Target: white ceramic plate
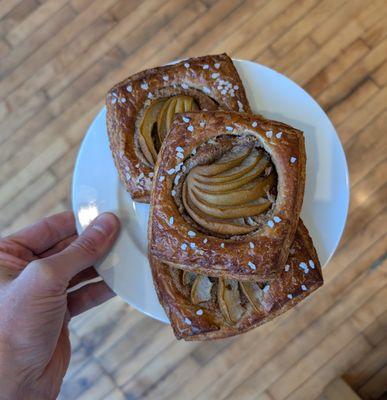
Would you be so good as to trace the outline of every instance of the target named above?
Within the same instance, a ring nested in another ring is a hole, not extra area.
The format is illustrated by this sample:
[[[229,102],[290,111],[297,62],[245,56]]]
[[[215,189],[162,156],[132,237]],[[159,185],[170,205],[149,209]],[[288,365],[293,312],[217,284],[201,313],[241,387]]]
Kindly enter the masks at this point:
[[[303,89],[286,77],[264,66],[249,61],[233,60],[245,86],[250,104],[254,112],[258,112],[269,118],[287,123],[303,131],[306,139],[307,173],[305,194],[302,211],[302,217],[312,237],[322,265],[326,265],[338,245],[346,221],[349,198],[349,185],[347,164],[341,143],[332,124],[327,116],[317,103]],[[106,111],[104,107],[95,118],[82,143],[75,166],[72,193],[73,208],[76,218],[79,233],[99,214],[105,211],[111,211],[117,214],[122,222],[122,231],[111,253],[96,267],[103,278],[114,291],[128,303],[140,311],[156,319],[169,322],[158,301],[153,285],[147,257],[147,237],[148,205],[133,202],[121,184],[109,148],[105,121]]]

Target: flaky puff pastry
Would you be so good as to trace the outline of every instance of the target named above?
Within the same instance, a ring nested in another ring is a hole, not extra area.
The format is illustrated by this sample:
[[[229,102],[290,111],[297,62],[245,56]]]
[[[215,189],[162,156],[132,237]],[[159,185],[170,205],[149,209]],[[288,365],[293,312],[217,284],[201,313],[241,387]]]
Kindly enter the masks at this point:
[[[152,196],[148,233],[150,257],[156,262],[204,275],[247,281],[263,281],[273,279],[284,266],[297,226],[303,198],[306,160],[303,134],[290,126],[249,114],[218,112],[197,112],[177,115],[169,134],[162,146],[158,159]]]
[[[218,109],[251,112],[243,85],[231,59],[225,54],[221,54],[188,59],[175,64],[151,69],[135,74],[114,86],[108,93],[106,98],[107,110],[107,127],[111,150],[121,181],[136,202],[149,202],[154,170],[154,165],[158,144],[153,141],[162,141],[165,134],[169,127],[168,118],[171,122],[174,112],[200,110],[214,110]],[[163,134],[155,135],[154,129],[164,130]],[[172,101],[165,101],[174,97]],[[161,122],[163,113],[165,118]]]
[[[154,259],[150,259],[154,283],[159,299],[169,318],[176,337],[180,339],[191,340],[205,340],[225,338],[243,333],[269,321],[293,307],[323,284],[321,269],[317,254],[307,230],[300,219],[296,234],[285,266],[282,267],[276,279],[270,283],[242,282],[225,278],[210,278],[174,268]]]

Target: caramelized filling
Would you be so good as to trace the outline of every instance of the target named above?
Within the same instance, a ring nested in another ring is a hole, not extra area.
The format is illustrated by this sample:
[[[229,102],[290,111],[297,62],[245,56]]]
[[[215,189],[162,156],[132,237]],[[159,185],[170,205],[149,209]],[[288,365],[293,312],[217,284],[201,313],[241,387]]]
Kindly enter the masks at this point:
[[[218,159],[208,165],[198,165],[192,168],[187,175],[182,188],[182,199],[185,210],[193,220],[207,232],[224,235],[237,235],[246,234],[255,230],[258,223],[257,218],[271,207],[275,197],[277,179],[275,170],[269,156],[263,149],[255,147],[254,143],[250,141],[241,145],[237,145],[227,151]]]
[[[155,163],[159,149],[171,125],[176,113],[188,112],[193,111],[198,111],[199,107],[192,97],[183,95],[173,96],[173,97],[157,99],[151,103],[144,113],[143,119],[140,128],[139,143],[142,151],[147,161],[153,166]]]
[[[182,271],[181,278],[182,285],[188,289],[190,300],[194,305],[198,305],[205,308],[212,308],[215,303],[227,325],[235,325],[242,318],[248,307],[251,307],[256,313],[263,314],[269,313],[273,305],[271,296],[265,288],[266,285],[255,282],[240,282],[236,280],[224,278],[210,278],[206,276],[193,273],[194,272]]]

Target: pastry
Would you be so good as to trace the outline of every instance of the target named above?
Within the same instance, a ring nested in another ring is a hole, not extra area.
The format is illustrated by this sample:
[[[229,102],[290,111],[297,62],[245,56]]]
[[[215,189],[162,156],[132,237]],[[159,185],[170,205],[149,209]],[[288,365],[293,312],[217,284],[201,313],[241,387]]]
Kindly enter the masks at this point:
[[[159,299],[169,318],[175,334],[178,339],[193,340],[203,340],[224,338],[245,332],[262,324],[285,312],[298,303],[324,283],[318,258],[311,239],[306,228],[300,219],[294,241],[291,247],[287,262],[273,282],[243,282],[224,277],[214,278],[171,267],[161,262],[151,258],[150,262],[155,286]]]
[[[107,127],[111,150],[122,182],[135,201],[142,202],[149,202],[155,164],[159,149],[170,127],[176,113],[192,111],[221,109],[234,111],[249,112],[250,110],[242,83],[231,59],[225,54],[187,59],[175,64],[151,69],[138,73],[117,84],[108,92],[106,100],[107,108]]]
[[[244,281],[271,280],[283,269],[297,226],[303,197],[305,176],[305,146],[302,132],[284,124],[249,114],[218,111],[208,112],[182,113],[176,116],[170,131],[161,148],[155,174],[155,183],[153,188],[148,233],[150,258],[172,267],[183,269],[198,274]]]

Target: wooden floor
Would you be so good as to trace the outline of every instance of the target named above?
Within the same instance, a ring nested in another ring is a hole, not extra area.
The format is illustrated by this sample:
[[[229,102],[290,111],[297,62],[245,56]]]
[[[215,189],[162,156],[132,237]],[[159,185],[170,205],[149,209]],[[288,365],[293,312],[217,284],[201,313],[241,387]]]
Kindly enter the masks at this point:
[[[295,309],[259,329],[233,339],[208,343],[183,343],[175,340],[169,327],[141,315],[117,298],[72,322],[73,359],[61,393],[61,399],[170,399],[221,399],[290,400],[328,398],[322,394],[327,384],[341,376],[364,399],[387,398],[387,286],[386,235],[387,163],[387,0],[234,0],[149,0],[0,0],[0,224],[3,235],[42,216],[69,208],[71,175],[78,147],[87,127],[104,102],[104,94],[115,82],[136,71],[182,57],[227,51],[231,56],[259,61],[289,76],[313,95],[328,113],[338,131],[346,152],[351,178],[351,202],[348,222],[339,250],[324,271],[326,285]]]

